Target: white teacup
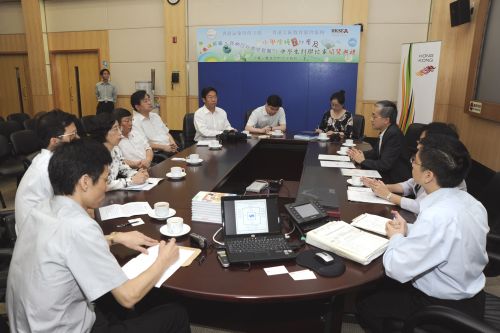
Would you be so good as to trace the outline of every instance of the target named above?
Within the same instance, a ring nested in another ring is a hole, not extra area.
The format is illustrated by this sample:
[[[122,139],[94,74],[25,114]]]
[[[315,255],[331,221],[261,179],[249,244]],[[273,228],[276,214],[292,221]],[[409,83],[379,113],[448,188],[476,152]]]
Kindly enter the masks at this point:
[[[345,142],[347,145],[353,145],[354,143],[353,139],[346,139]]]
[[[281,130],[277,129],[273,131],[273,134],[276,135],[282,135],[283,133]]]
[[[213,140],[209,142],[209,148],[216,148],[220,147],[220,145],[219,141],[215,140]]]
[[[343,146],[341,146],[340,149],[340,151],[345,152],[347,152],[349,149],[349,147]]]
[[[188,161],[193,162],[198,162],[199,160],[199,154],[190,154],[188,157]]]
[[[172,167],[170,172],[173,177],[178,177],[182,176],[185,172],[185,169],[180,167]]]
[[[352,184],[355,185],[362,185],[362,181],[360,176],[352,176],[351,179]]]
[[[327,139],[328,137],[326,133],[322,132],[323,133],[319,133],[318,137],[320,138],[318,139]]]
[[[169,212],[169,203],[167,202],[158,202],[154,204],[154,209],[155,215],[162,218],[168,216]]]
[[[166,223],[167,225],[167,229],[170,234],[179,234],[182,232],[183,228],[183,218],[181,217],[170,217],[172,218],[168,218]]]

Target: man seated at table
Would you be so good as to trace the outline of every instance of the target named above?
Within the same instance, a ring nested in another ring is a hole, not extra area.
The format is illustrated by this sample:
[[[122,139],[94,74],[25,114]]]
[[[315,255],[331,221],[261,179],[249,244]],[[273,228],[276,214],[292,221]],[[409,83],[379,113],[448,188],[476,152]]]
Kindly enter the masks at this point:
[[[196,134],[194,140],[198,141],[204,138],[212,138],[226,130],[235,130],[228,121],[226,112],[222,109],[216,106],[217,104],[217,90],[212,87],[207,87],[202,89],[201,96],[205,105],[197,110],[194,115],[194,125],[196,130]]]
[[[188,318],[184,310],[174,305],[165,305],[152,309],[143,315],[130,320],[110,321],[91,303],[109,291],[119,304],[130,309],[144,297],[160,278],[164,272],[178,257],[178,249],[173,238],[168,243],[156,241],[138,232],[114,233],[105,237],[99,224],[88,216],[85,210],[98,208],[105,195],[108,166],[111,161],[110,153],[102,144],[89,140],[77,140],[56,148],[49,164],[49,175],[55,196],[40,203],[26,218],[31,228],[25,228],[17,239],[9,270],[7,290],[7,305],[10,327],[13,332],[136,332],[189,332]],[[147,252],[143,246],[159,245],[158,257],[150,267],[134,279],[129,280],[110,251],[110,246],[119,243],[131,249]]]
[[[404,136],[399,128],[396,124],[397,112],[397,106],[392,102],[385,100],[376,103],[371,119],[373,129],[381,132],[378,141],[373,149],[365,153],[360,150],[353,148],[348,151],[349,157],[363,168],[379,171],[384,181],[388,183],[394,183],[404,181],[411,177],[409,159],[409,155]]]
[[[153,152],[146,138],[138,130],[133,128],[132,123],[132,116],[130,112],[123,108],[117,108],[113,113],[120,126],[122,137],[118,145],[124,157],[124,162],[132,168],[139,169],[144,168],[146,169],[150,167],[153,157]]]
[[[76,117],[58,109],[54,109],[35,118],[35,131],[43,148],[40,152],[33,160],[23,177],[18,187],[15,198],[15,218],[16,222],[15,226],[17,235],[19,235],[27,217],[33,208],[40,202],[53,196],[53,190],[49,180],[48,169],[49,162],[52,156],[54,149],[62,143],[68,142],[74,139],[78,138],[77,129],[75,125]]]
[[[161,153],[163,152],[167,156],[171,155],[177,152],[178,147],[173,137],[169,132],[169,128],[164,123],[160,116],[154,112],[152,112],[153,108],[152,102],[150,97],[145,90],[138,90],[132,94],[130,99],[132,107],[135,111],[133,113],[133,128],[142,134],[148,141],[151,148]]]
[[[470,156],[465,146],[458,140],[449,136],[435,135],[422,140],[422,145],[412,162],[412,171],[415,182],[424,188],[428,195],[420,202],[420,213],[414,224],[410,226],[397,212],[393,221],[388,222],[386,226],[387,235],[391,239],[383,258],[386,275],[394,280],[388,279],[385,286],[360,299],[357,306],[360,323],[373,332],[390,332],[383,325],[388,318],[403,321],[413,314],[428,305],[442,305],[454,308],[481,320],[484,310],[484,293],[485,277],[482,271],[488,262],[486,250],[486,237],[489,230],[487,213],[482,204],[466,192],[456,188],[464,178],[471,164]]]
[[[250,116],[245,127],[246,130],[252,133],[261,133],[266,134],[274,130],[286,131],[286,121],[285,112],[282,106],[282,99],[277,95],[270,95],[267,99],[266,104],[255,109]]]
[[[380,180],[368,178],[363,178],[363,182],[365,186],[370,187],[377,196],[384,198],[406,210],[418,214],[420,207],[420,203],[427,194],[421,186],[415,183],[415,179],[411,178],[403,182],[392,184],[386,184]],[[440,122],[433,122],[426,125],[423,129],[417,142],[418,143],[417,147],[420,148],[421,144],[420,142],[427,136],[439,135],[446,135],[458,139],[458,134],[452,125]],[[465,180],[463,180],[458,186],[459,189],[467,191]],[[411,195],[415,196],[413,198],[407,197]]]

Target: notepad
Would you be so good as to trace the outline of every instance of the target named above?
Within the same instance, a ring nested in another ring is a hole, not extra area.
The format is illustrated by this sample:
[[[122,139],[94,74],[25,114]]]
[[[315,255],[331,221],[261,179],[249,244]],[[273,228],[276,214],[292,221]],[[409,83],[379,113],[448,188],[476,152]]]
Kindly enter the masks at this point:
[[[390,219],[376,215],[365,213],[353,219],[351,225],[356,227],[376,233],[382,235],[387,236],[386,229],[386,225],[390,220]]]
[[[319,154],[318,157],[319,160],[324,160],[337,161],[350,162],[350,158],[348,156],[336,155]]]
[[[200,140],[197,142],[197,146],[208,146],[211,140]]]
[[[321,167],[325,167],[342,168],[355,168],[355,166],[352,162],[336,161],[325,161],[321,160],[320,163]]]
[[[148,248],[148,254],[142,253],[125,264],[122,268],[126,276],[130,279],[132,279],[136,277],[146,270],[154,263],[158,256],[159,245],[158,245]],[[160,279],[154,286],[158,288],[184,264],[194,254],[196,249],[191,250],[186,248],[180,247],[179,250],[179,258],[169,267],[166,270],[163,274]]]
[[[348,200],[350,201],[359,202],[372,203],[390,205],[394,205],[394,203],[382,198],[378,197],[370,188],[349,186],[347,192]]]
[[[350,176],[348,177],[356,176],[363,177],[378,178],[382,178],[379,172],[375,170],[352,169],[341,169],[341,172],[343,176]]]
[[[118,218],[123,217],[128,217],[136,215],[144,215],[148,213],[152,209],[148,202],[132,202],[125,204],[121,205],[117,204],[101,207],[99,209],[100,216],[102,221],[110,219]]]
[[[121,189],[123,190],[142,191],[146,191],[151,189],[155,187],[163,178],[148,178],[146,182],[144,184],[128,186],[128,187]]]

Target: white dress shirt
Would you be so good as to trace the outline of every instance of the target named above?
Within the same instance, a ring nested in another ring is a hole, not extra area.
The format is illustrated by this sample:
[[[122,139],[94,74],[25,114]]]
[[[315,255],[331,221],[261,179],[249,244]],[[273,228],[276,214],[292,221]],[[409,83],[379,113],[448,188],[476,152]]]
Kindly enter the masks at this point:
[[[420,203],[427,195],[424,189],[420,186],[417,187],[417,185],[413,178],[411,178],[406,181],[398,184],[402,186],[403,190],[400,205],[400,207],[413,213],[418,214],[420,210]],[[456,188],[460,190],[467,191],[465,180],[463,180]],[[405,196],[414,195],[415,199],[405,197]]]
[[[135,110],[133,113],[133,129],[135,129],[143,135],[147,139],[149,143],[166,145],[170,145],[169,131],[168,127],[163,123],[163,121],[159,115],[153,112],[149,112],[149,118],[147,118]]]
[[[116,101],[117,95],[117,91],[116,87],[109,82],[105,82],[101,81],[96,84],[96,91],[95,91],[98,102],[111,102],[115,103]]]
[[[224,130],[231,130],[233,129],[228,121],[226,112],[223,109],[216,107],[214,113],[210,112],[206,106],[203,106],[196,111],[194,117],[194,123],[196,131],[195,141],[199,141],[204,137],[214,137],[219,134]]]
[[[391,238],[383,259],[386,275],[403,283],[412,281],[413,286],[428,295],[437,298],[451,300],[459,300],[473,297],[482,290],[485,284],[484,268],[488,262],[488,258],[486,250],[486,237],[489,230],[488,224],[487,213],[482,204],[466,192],[455,188],[442,188],[428,195],[421,201],[419,215],[406,237],[400,234],[395,235]]]
[[[122,137],[118,145],[125,159],[134,161],[146,159],[146,154],[147,150],[152,150],[146,138],[136,129],[132,128],[130,132],[127,137],[123,136]]]
[[[263,128],[267,126],[275,127],[281,125],[286,124],[286,120],[284,108],[280,107],[277,113],[271,116],[267,113],[264,105],[255,109],[251,114],[246,125],[257,128]]]
[[[15,216],[16,222],[15,224],[16,234],[19,235],[27,217],[33,208],[42,201],[52,197],[53,195],[53,190],[48,173],[48,165],[53,153],[46,149],[42,149],[40,153],[34,158],[30,166],[24,175],[18,187],[15,198]]]

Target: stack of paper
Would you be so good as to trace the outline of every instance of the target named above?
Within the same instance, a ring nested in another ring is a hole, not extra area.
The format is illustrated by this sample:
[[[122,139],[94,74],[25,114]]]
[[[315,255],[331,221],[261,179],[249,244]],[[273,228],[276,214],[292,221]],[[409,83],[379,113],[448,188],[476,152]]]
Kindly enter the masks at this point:
[[[131,202],[123,205],[115,204],[99,208],[100,218],[101,216],[101,221],[117,218],[124,217],[128,217],[136,215],[144,215],[148,214],[148,212],[152,210],[148,202]]]
[[[341,169],[341,172],[343,176],[350,176],[348,177],[356,176],[363,177],[378,178],[382,178],[378,171],[374,170],[354,169]]]
[[[357,217],[352,221],[351,225],[356,227],[362,229],[377,233],[382,235],[387,236],[386,229],[386,225],[390,220],[390,219],[376,215],[366,213]]]
[[[335,155],[319,154],[318,157],[319,160],[324,160],[337,161],[350,162],[350,158],[349,156]]]
[[[360,187],[355,187],[349,186],[347,192],[348,200],[351,201],[357,202],[374,203],[379,204],[394,205],[393,203],[385,199],[378,197],[370,188]]]
[[[129,279],[133,279],[150,267],[158,257],[159,244],[158,245],[148,248],[148,254],[144,254],[142,253],[136,257],[132,259],[126,264],[122,268],[125,274]],[[184,248],[179,248],[179,257],[176,262],[171,265],[163,274],[159,281],[154,285],[158,288],[172,275],[183,265],[185,261],[191,257],[195,251]]]
[[[212,192],[200,191],[193,197],[192,202],[192,220],[196,221],[216,223],[222,223],[221,198],[225,196],[234,196],[235,194]]]
[[[327,161],[321,160],[320,163],[321,167],[325,167],[342,168],[355,168],[355,166],[352,162],[338,161]]]
[[[208,146],[211,140],[200,140],[197,142],[197,146]]]
[[[145,191],[149,190],[156,186],[163,178],[151,178],[150,176],[144,184],[136,185],[129,186],[125,188],[122,189],[124,190]]]
[[[334,221],[324,225],[307,233],[306,238],[306,242],[311,245],[327,251],[333,252],[336,254],[362,264],[366,265],[379,256],[385,251],[388,245],[389,240],[358,229],[351,225],[343,221]]]

